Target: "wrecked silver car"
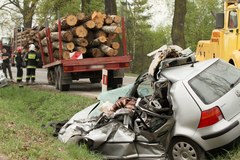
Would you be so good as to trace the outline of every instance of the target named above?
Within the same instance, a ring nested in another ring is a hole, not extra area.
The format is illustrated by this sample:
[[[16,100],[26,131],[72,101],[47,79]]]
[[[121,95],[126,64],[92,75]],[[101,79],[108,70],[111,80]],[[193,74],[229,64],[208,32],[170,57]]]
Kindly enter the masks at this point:
[[[193,159],[200,160],[205,159],[205,152],[222,146],[229,143],[239,137],[240,133],[240,107],[238,107],[240,103],[240,70],[229,64],[219,59],[214,59],[201,62],[195,62],[195,56],[188,49],[184,50],[180,48],[167,46],[149,55],[154,57],[148,72],[138,77],[135,83],[121,88],[104,93],[99,97],[100,102],[96,103],[73,116],[60,130],[57,137],[64,143],[85,143],[92,149],[99,151],[108,159],[129,159],[133,158],[148,159],[172,159],[176,160]]]
[[[0,88],[6,86],[8,83],[7,79],[4,74],[2,70],[0,70]],[[0,63],[0,65],[1,65],[1,64]]]

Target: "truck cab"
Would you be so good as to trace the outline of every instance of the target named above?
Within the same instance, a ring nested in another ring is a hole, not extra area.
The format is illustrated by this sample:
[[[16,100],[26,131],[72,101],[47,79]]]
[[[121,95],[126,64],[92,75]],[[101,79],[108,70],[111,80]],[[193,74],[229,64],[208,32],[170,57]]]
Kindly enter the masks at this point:
[[[210,40],[200,40],[198,43],[196,51],[196,59],[199,61],[205,60],[213,58],[220,58],[238,67],[240,67],[240,34],[239,36],[240,30],[240,23],[239,25],[240,17],[240,1],[238,0],[225,0],[224,3],[224,12],[222,13],[217,13],[216,16],[216,26],[214,30],[212,31],[211,38]]]

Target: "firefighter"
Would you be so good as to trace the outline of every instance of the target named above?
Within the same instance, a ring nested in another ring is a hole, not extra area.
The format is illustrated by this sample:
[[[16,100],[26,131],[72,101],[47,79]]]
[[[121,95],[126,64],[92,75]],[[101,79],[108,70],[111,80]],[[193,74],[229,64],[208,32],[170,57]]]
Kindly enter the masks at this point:
[[[36,50],[35,47],[35,45],[34,44],[30,44],[29,47],[29,51],[30,52],[26,53],[25,59],[27,71],[26,76],[26,83],[30,83],[29,82],[31,78],[31,82],[34,83],[35,81],[35,73],[37,65],[39,61],[39,58],[35,50]]]
[[[23,72],[23,58],[22,51],[22,47],[17,47],[17,53],[15,58],[17,70],[17,83],[21,83],[22,82]]]

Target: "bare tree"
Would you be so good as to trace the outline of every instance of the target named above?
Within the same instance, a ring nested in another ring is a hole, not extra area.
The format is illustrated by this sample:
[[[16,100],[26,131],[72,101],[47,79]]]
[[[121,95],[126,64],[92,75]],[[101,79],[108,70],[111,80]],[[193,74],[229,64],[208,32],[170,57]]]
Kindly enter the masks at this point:
[[[23,25],[25,28],[29,28],[32,27],[33,16],[34,16],[36,9],[37,5],[40,0],[7,0],[2,4],[4,5],[0,6],[0,10],[4,10],[10,13],[14,12],[16,13],[20,13],[22,15],[23,21]]]
[[[187,11],[186,6],[187,0],[175,0],[175,5],[173,21],[172,29],[171,34],[173,44],[181,46],[183,48],[185,48],[185,42],[184,31],[184,27],[186,11]]]

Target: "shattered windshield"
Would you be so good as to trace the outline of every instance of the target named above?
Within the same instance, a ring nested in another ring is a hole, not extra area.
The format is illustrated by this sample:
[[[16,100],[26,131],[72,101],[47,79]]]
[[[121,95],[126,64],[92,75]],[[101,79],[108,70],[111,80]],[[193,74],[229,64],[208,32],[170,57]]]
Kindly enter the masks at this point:
[[[209,104],[215,101],[221,97],[229,91],[235,85],[237,85],[234,83],[239,83],[240,71],[236,68],[230,64],[225,63],[220,60],[218,60],[212,65],[189,81],[189,83],[192,88],[199,97],[205,104]]]

